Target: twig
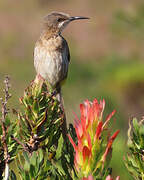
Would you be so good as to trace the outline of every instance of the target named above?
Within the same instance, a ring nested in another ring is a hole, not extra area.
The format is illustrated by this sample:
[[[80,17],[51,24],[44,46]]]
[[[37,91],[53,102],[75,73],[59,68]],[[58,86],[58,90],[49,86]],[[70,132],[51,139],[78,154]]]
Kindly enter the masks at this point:
[[[4,82],[5,86],[4,90],[5,96],[4,100],[2,97],[1,100],[2,107],[1,109],[2,115],[1,119],[2,131],[2,142],[4,150],[4,154],[5,166],[5,175],[4,180],[8,180],[9,174],[9,167],[8,163],[10,159],[10,157],[8,153],[8,149],[6,141],[6,129],[5,125],[6,117],[8,113],[7,104],[8,101],[11,96],[9,93],[10,84],[9,83],[9,78],[10,77],[6,76]]]
[[[16,138],[12,135],[11,134],[11,138],[17,142],[17,143],[23,147],[24,151],[30,152],[29,151],[29,150],[27,146],[28,145],[23,144],[20,140]]]
[[[9,178],[9,164],[7,162],[5,165],[5,175],[4,180],[8,180]]]

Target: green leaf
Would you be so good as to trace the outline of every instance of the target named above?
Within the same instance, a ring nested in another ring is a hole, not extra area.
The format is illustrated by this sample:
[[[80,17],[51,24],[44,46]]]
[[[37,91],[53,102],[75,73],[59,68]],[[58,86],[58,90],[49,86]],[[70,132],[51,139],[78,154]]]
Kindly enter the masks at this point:
[[[139,130],[140,138],[141,149],[144,149],[144,125],[141,125]]]
[[[56,157],[55,155],[56,159],[59,159],[60,158],[62,154],[63,142],[64,142],[62,134],[61,135],[59,139],[58,144],[58,145],[56,153]]]
[[[61,161],[57,160],[53,165],[55,166],[53,167],[56,167],[60,175],[62,176],[66,175],[64,169],[62,167]]]
[[[30,163],[27,161],[25,161],[24,166],[24,170],[28,172],[29,172],[30,168]]]
[[[11,180],[17,180],[16,176],[13,170],[11,170],[10,173]]]
[[[30,165],[30,172],[29,170],[31,178],[34,178],[36,176],[35,167],[36,166]]]
[[[31,179],[28,173],[25,173],[24,176],[24,180],[30,180]]]
[[[133,121],[133,126],[137,136],[139,136],[139,126],[138,122],[136,118],[134,118]]]
[[[35,151],[34,151],[31,158],[30,159],[30,165],[31,163],[34,167],[36,164],[37,155]]]
[[[132,161],[126,160],[125,163],[125,165],[130,173],[134,176],[136,176],[138,174],[137,169],[138,168],[134,167],[132,163],[130,162]]]
[[[128,170],[136,180],[142,179],[142,175],[144,171],[144,167],[143,154],[143,150],[142,152],[144,145],[144,129],[143,120],[142,120],[138,123],[137,119],[135,118],[134,118],[132,123],[133,125],[133,129],[131,125],[129,127],[128,137],[128,141],[130,141],[129,149],[130,153],[126,155],[125,164]],[[133,130],[132,134],[129,132],[132,131]]]
[[[30,163],[30,159],[27,152],[24,151],[23,154],[24,157],[27,162]]]
[[[39,152],[39,157],[38,155],[39,159],[40,164],[43,160],[43,156],[44,158],[42,149],[40,149]]]
[[[6,116],[5,123],[6,126],[9,126],[11,124],[10,119],[8,116]]]
[[[32,106],[33,111],[32,111],[35,116],[36,120],[38,118],[39,108],[39,103],[37,99],[35,99]]]

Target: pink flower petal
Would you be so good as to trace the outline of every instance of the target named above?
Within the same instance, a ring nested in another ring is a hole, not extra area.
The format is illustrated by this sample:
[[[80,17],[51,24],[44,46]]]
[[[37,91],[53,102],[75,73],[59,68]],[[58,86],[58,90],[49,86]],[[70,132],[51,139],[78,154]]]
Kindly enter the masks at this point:
[[[120,176],[118,176],[117,175],[116,180],[119,180],[120,178]]]
[[[77,147],[70,135],[67,135],[75,151],[77,151]]]
[[[73,113],[76,119],[74,120],[78,122],[80,121],[76,113],[74,111]]]
[[[114,179],[110,176],[112,175],[108,175],[106,178],[106,180],[112,180]],[[119,180],[120,178],[120,176],[118,176],[117,175],[116,180]]]
[[[92,147],[91,138],[89,134],[87,136],[88,146],[90,149],[91,151]]]
[[[102,125],[103,125],[102,121],[100,121],[97,127],[96,133],[94,139],[94,141],[100,137],[102,129]]]
[[[92,108],[93,107],[90,107],[88,113],[88,118],[87,116],[88,121],[87,126],[88,128],[90,124],[91,126],[95,118],[94,116],[94,112]]]
[[[103,156],[103,160],[105,161],[106,157],[110,150],[113,142],[117,136],[119,134],[120,130],[117,130],[110,138],[107,145],[105,152]]]
[[[81,180],[94,180],[91,174],[90,176],[89,174],[88,178],[83,177],[83,179]]]
[[[106,120],[104,124],[103,123],[103,128],[106,126],[114,114],[115,114],[116,110],[113,110],[115,111],[111,111],[113,112],[109,114],[106,118]]]
[[[86,127],[86,122],[87,112],[84,104],[80,104],[81,118],[80,117],[81,121],[81,124],[84,131],[85,131]]]
[[[106,178],[106,180],[113,180],[109,174]]]
[[[87,146],[84,146],[83,149],[83,153],[82,151],[83,155],[83,159],[84,163],[87,157],[88,158],[88,160],[91,154],[91,152]]]
[[[83,135],[83,129],[81,124],[79,120],[79,123],[78,121],[74,121],[74,125],[75,129],[78,139],[82,137]]]

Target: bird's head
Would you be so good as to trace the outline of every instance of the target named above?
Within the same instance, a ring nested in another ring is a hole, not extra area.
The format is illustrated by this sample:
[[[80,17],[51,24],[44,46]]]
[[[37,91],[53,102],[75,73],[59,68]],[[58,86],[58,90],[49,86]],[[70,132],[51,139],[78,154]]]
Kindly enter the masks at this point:
[[[54,32],[61,33],[64,28],[71,22],[75,20],[84,19],[89,19],[88,17],[78,16],[70,16],[67,14],[59,12],[53,12],[44,17],[43,21],[44,27],[45,29],[50,30]]]

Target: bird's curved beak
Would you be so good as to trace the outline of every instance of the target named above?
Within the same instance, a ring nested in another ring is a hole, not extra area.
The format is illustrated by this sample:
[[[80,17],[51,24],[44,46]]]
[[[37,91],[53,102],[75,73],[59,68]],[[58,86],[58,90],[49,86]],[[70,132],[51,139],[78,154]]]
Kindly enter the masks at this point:
[[[70,21],[82,19],[89,19],[91,18],[80,16],[74,16],[69,18]]]

